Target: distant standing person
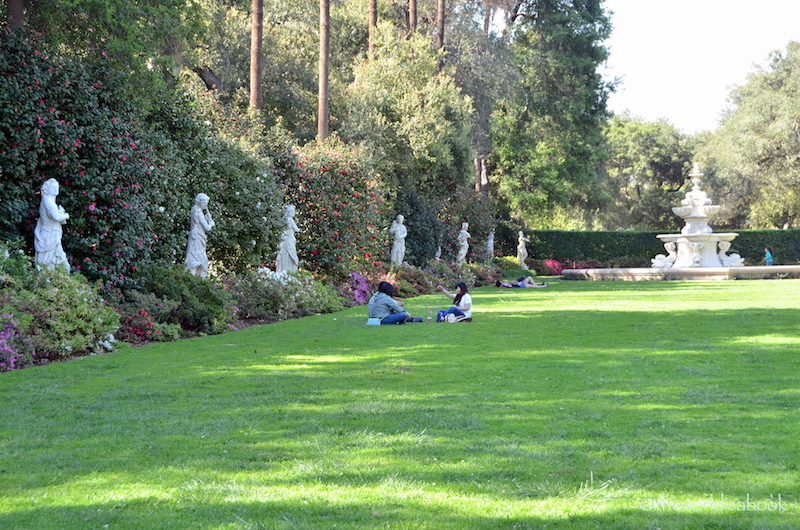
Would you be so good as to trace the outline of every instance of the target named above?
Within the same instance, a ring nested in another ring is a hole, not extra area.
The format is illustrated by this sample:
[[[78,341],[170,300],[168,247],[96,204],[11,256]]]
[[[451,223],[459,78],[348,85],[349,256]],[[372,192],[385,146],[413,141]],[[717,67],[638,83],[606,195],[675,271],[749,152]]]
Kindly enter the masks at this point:
[[[62,246],[62,226],[70,217],[61,205],[56,205],[56,198],[59,193],[59,184],[55,179],[51,178],[42,184],[41,189],[40,215],[34,233],[35,237],[34,244],[36,253],[35,258],[35,263],[52,269],[63,265],[69,271],[69,263]]]
[[[215,225],[210,213],[207,209],[209,202],[209,197],[203,193],[199,193],[196,197],[190,213],[190,230],[188,239],[185,263],[185,269],[192,275],[204,278],[208,275],[209,269],[209,263],[206,251],[207,239],[207,232],[211,230]]]
[[[767,246],[766,248],[765,246],[765,261],[767,266],[772,266],[773,264],[773,253],[771,247]]]

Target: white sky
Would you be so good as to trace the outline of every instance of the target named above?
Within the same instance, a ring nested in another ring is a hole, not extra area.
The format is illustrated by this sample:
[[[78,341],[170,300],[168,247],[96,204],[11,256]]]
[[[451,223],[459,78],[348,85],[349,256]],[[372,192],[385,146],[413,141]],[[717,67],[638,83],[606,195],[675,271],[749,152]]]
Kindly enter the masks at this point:
[[[604,72],[607,77],[619,77],[622,81],[617,90],[609,99],[609,108],[617,114],[629,109],[632,114],[648,122],[663,118],[687,134],[716,129],[731,88],[745,84],[748,74],[767,64],[768,55],[775,50],[784,51],[791,40],[800,41],[800,0],[760,0],[756,2],[740,0],[605,0],[604,7],[612,12],[613,33],[605,43],[610,50],[610,56]]]

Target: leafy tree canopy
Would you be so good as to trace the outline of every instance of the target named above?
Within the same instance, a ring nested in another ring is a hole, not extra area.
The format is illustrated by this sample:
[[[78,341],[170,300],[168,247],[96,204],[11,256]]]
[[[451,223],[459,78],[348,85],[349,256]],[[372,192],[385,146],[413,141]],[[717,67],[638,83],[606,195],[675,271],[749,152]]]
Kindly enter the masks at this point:
[[[606,100],[611,87],[597,72],[598,66],[607,58],[607,50],[599,44],[610,34],[610,22],[599,1],[567,2],[552,0],[529,0],[522,4],[519,21],[512,29],[513,48],[520,79],[517,91],[501,102],[494,118],[494,179],[515,216],[532,221],[533,213],[563,205],[591,208],[594,195],[590,192],[602,162],[603,148],[603,126],[607,117]]]
[[[704,142],[702,158],[707,168],[706,173],[712,173],[715,191],[724,201],[726,205],[746,215],[746,225],[753,228],[792,227],[800,214],[800,111],[800,43],[790,42],[785,51],[774,51],[767,65],[750,75],[746,83],[732,92],[731,99],[732,106],[724,118],[720,129]],[[729,218],[736,219],[732,212]]]

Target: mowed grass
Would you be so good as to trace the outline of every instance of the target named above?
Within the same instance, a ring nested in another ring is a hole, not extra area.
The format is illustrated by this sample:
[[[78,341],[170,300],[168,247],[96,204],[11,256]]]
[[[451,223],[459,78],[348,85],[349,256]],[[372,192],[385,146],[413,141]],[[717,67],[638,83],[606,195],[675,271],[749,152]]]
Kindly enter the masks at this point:
[[[791,529],[800,527],[800,338],[800,280],[708,282],[552,282],[548,289],[475,289],[475,319],[472,323],[366,327],[365,307],[221,335],[123,350],[116,353],[0,375],[0,392],[4,399],[0,436],[0,529],[540,529]],[[406,305],[415,315],[447,306],[445,296],[410,299]]]

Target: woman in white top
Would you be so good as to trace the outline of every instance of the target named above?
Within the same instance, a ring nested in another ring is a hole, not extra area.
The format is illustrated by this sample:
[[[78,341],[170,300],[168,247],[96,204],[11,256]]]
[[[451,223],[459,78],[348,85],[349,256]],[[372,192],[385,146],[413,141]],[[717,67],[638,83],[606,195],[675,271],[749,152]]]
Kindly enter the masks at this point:
[[[442,321],[447,320],[447,315],[453,315],[456,321],[471,319],[472,317],[471,313],[472,305],[471,295],[469,294],[467,285],[463,282],[459,282],[456,286],[456,293],[450,293],[440,285],[436,288],[454,301],[453,302],[454,305],[447,310],[438,311],[437,321]]]

